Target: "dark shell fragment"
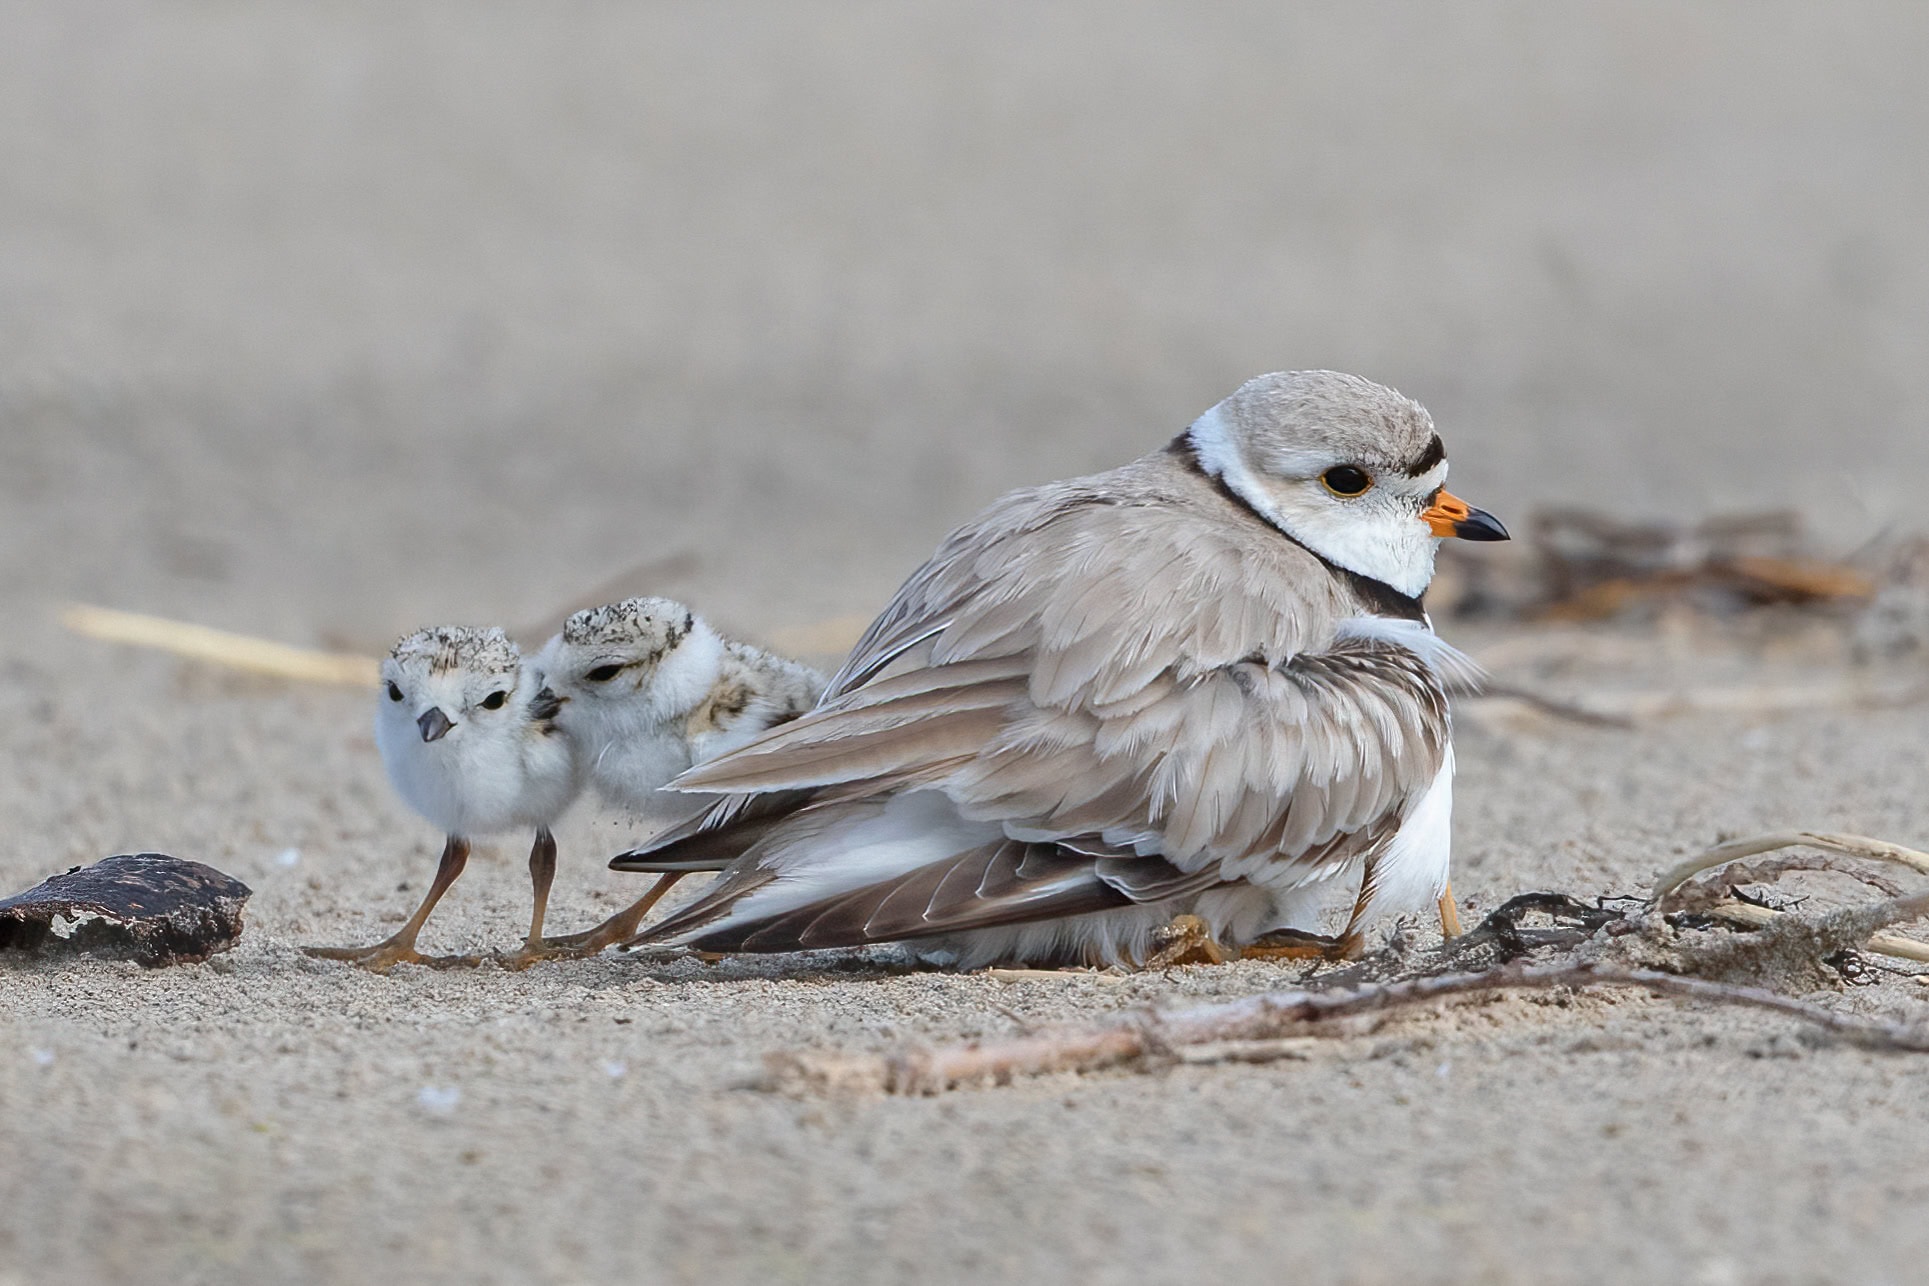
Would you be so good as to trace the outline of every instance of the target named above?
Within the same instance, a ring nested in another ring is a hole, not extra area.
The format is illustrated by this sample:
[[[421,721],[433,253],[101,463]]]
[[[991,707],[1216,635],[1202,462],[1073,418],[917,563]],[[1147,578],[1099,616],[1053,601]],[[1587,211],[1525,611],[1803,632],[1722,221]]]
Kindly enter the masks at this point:
[[[252,892],[245,884],[209,866],[156,853],[120,855],[48,879],[29,890],[0,901],[0,951],[14,950],[42,955],[87,955],[133,960],[148,967],[203,961],[232,947],[243,932],[243,909]]]

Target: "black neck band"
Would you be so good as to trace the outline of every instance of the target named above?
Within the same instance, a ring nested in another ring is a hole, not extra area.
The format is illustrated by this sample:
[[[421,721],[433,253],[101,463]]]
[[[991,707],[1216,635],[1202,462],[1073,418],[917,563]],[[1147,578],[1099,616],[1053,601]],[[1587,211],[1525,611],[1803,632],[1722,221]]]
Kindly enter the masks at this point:
[[[1422,597],[1406,595],[1384,582],[1340,566],[1269,521],[1227,484],[1223,476],[1206,471],[1187,429],[1166,447],[1166,453],[1175,456],[1190,470],[1213,485],[1223,496],[1257,519],[1270,531],[1305,550],[1342,581],[1378,615],[1423,622],[1427,619]]]

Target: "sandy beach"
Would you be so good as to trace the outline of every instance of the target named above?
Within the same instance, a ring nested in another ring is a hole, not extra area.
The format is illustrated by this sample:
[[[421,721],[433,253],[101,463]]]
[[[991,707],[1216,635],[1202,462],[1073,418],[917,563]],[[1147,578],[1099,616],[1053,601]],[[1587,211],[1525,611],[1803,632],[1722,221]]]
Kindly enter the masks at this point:
[[[504,6],[234,3],[137,8],[90,2],[0,8],[0,699],[0,892],[115,852],[157,850],[213,864],[255,889],[241,945],[204,965],[0,964],[0,1286],[53,1282],[1446,1281],[1912,1282],[1925,1262],[1929,1059],[1849,1050],[1773,1018],[1618,993],[1511,997],[1419,1012],[1293,1061],[1043,1078],[930,1098],[786,1097],[750,1085],[773,1050],[884,1050],[1291,985],[1303,967],[1268,963],[1004,981],[832,956],[367,974],[302,956],[302,944],[372,940],[403,920],[431,874],[441,839],[391,794],[372,743],[370,693],[256,678],[72,636],[56,623],[63,602],[103,603],[319,648],[371,653],[429,621],[493,622],[528,631],[610,586],[687,597],[729,629],[828,659],[952,527],[1007,487],[1109,467],[1156,447],[1251,373],[1327,365],[1398,385],[1433,409],[1454,459],[1454,490],[1510,520],[1561,502],[1649,517],[1793,506],[1836,552],[1920,520],[1929,459],[1929,183],[1920,164],[1929,15],[1913,5],[1620,4],[1586,19],[1526,5],[1097,6],[583,4],[545,15]],[[1470,703],[1459,722],[1455,884],[1472,917],[1525,889],[1621,895],[1724,836],[1825,827],[1929,847],[1924,705],[1844,700],[1785,710],[1693,710],[1616,731]],[[1926,678],[1923,658],[1855,668],[1832,625],[1789,616],[1730,626],[1677,619],[1591,630],[1442,622],[1502,677],[1571,697],[1841,682],[1889,693]],[[528,909],[523,851],[484,845],[424,937],[434,951],[512,946]],[[553,925],[587,925],[639,891],[603,863],[644,827],[582,808],[565,827]],[[1929,988],[1903,966],[1816,998],[1859,1014],[1929,1018]]]

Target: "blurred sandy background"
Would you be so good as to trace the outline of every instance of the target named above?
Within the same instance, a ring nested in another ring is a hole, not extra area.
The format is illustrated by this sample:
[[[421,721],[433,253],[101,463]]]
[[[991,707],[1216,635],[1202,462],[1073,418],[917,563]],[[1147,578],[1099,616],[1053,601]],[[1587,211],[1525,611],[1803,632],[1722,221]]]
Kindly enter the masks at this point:
[[[1453,1048],[1347,1067],[1213,1071],[819,1111],[721,1089],[769,1047],[966,1034],[1194,989],[1251,990],[1266,970],[999,997],[970,979],[759,981],[764,972],[648,975],[614,960],[535,973],[369,979],[302,963],[294,943],[365,936],[412,903],[435,843],[386,796],[357,695],[253,684],[61,637],[48,622],[59,600],[103,602],[314,644],[372,647],[429,620],[536,621],[625,568],[660,558],[655,587],[755,636],[875,610],[942,533],[1006,487],[1111,465],[1154,447],[1251,373],[1329,365],[1395,384],[1431,406],[1451,446],[1457,491],[1509,518],[1558,499],[1655,516],[1795,504],[1842,548],[1918,516],[1929,463],[1929,7],[1911,3],[1320,4],[186,3],[0,3],[0,665],[9,889],[119,848],[157,847],[218,862],[258,886],[250,942],[217,969],[0,971],[0,1280],[365,1280],[378,1266],[461,1280],[981,1279],[1022,1271],[1096,1282],[1272,1272],[1345,1280],[1829,1280],[1903,1280],[1921,1252],[1921,1070],[1846,1052],[1760,1061],[1762,1028],[1621,1005],[1600,1037],[1524,1003],[1440,1025]],[[1620,890],[1724,828],[1833,824],[1921,843],[1920,712],[1801,718],[1763,730],[1692,721],[1638,744],[1601,734],[1473,735],[1462,752],[1463,889],[1490,903],[1528,884]],[[481,859],[437,924],[447,940],[501,941],[522,911],[518,856]],[[601,872],[587,821],[565,860],[560,914],[586,915],[634,887]],[[468,1086],[449,1118],[415,1096],[446,1083]]]
[[[770,5],[13,4],[0,22],[0,482],[20,530],[0,555],[13,594],[78,594],[300,637],[346,629],[382,637],[431,618],[521,619],[661,550],[698,553],[687,590],[745,624],[869,611],[947,527],[1004,487],[1129,459],[1259,370],[1330,365],[1394,383],[1429,403],[1447,432],[1464,491],[1517,514],[1541,498],[1589,499],[1650,512],[1792,500],[1851,536],[1914,508],[1929,458],[1928,94],[1929,12],[1913,4],[1613,4],[1563,18],[1543,5]]]

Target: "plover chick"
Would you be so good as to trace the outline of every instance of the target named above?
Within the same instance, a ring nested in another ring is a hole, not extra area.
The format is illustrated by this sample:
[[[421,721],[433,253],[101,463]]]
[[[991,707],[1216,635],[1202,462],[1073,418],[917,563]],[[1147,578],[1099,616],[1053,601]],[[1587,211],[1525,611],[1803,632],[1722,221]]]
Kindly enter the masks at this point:
[[[1427,411],[1395,391],[1346,374],[1316,371],[1263,375],[1237,389],[1164,448],[1107,473],[1011,493],[948,538],[872,625],[813,712],[686,773],[674,788],[732,795],[693,827],[681,827],[611,865],[649,872],[732,862],[724,877],[637,942],[714,952],[777,951],[908,941],[930,958],[969,966],[1001,960],[1145,962],[1159,928],[1184,915],[1231,949],[1354,954],[1377,917],[1437,903],[1445,932],[1457,932],[1449,882],[1453,757],[1447,690],[1463,660],[1435,635],[1422,604],[1440,538],[1505,540],[1502,524],[1445,491],[1446,451]],[[1332,880],[1358,877],[1352,914],[1341,937],[1313,942],[1302,932]]]
[[[556,722],[575,747],[588,783],[609,806],[634,812],[689,811],[689,797],[662,793],[659,788],[694,765],[747,744],[769,728],[796,719],[812,708],[826,685],[825,676],[798,662],[721,635],[684,604],[663,598],[635,598],[576,613],[535,659],[535,667],[562,704]],[[592,952],[628,936],[681,872],[672,873],[643,899],[589,932],[561,940]]]
[[[349,961],[380,972],[398,963],[427,962],[415,949],[419,933],[437,903],[464,870],[472,838],[531,828],[536,832],[529,863],[534,896],[531,923],[524,950],[504,963],[525,963],[543,954],[542,928],[556,863],[556,846],[550,828],[582,790],[574,748],[555,723],[560,704],[502,630],[444,627],[420,631],[399,641],[383,664],[377,701],[376,741],[392,784],[410,807],[444,830],[448,838],[431,888],[411,918],[388,940],[363,948],[309,948],[309,955]]]

